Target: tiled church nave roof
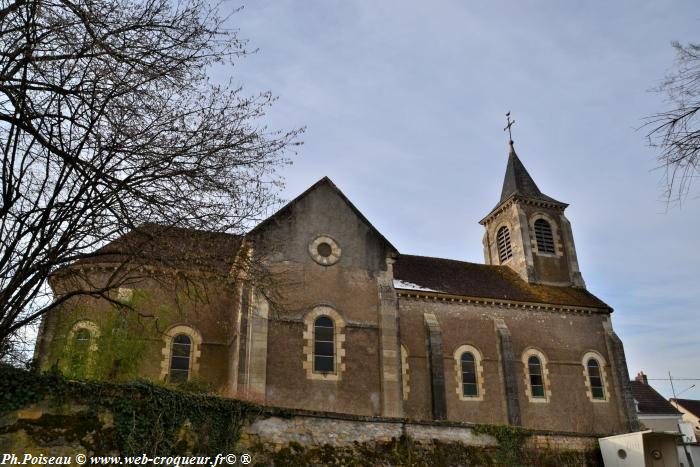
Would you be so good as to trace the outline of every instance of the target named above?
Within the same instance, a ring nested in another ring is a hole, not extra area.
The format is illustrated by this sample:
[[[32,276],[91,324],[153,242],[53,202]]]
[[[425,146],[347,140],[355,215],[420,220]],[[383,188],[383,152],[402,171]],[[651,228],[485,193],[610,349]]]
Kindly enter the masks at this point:
[[[583,288],[554,286],[528,283],[521,279],[519,275],[507,266],[486,265],[439,258],[408,255],[400,255],[394,266],[394,276],[397,281],[396,288],[416,289],[454,295],[566,306],[574,306],[611,309],[608,305]]]
[[[242,240],[241,235],[182,228],[152,224],[144,224],[111,242],[88,256],[77,261],[75,265],[102,263],[120,263],[126,261],[136,264],[146,264],[154,266],[184,268],[212,272],[224,275],[229,273]]]

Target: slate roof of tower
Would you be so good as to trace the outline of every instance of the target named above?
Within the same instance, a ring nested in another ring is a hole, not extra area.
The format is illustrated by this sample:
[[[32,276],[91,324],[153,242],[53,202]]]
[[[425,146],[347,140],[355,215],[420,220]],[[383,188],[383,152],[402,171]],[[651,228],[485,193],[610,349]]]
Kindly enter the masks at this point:
[[[520,302],[550,304],[554,305],[599,308],[611,310],[608,305],[583,288],[531,284],[525,281],[514,271],[507,266],[479,264],[439,258],[400,254],[394,265],[394,278],[398,281],[397,288],[423,290],[451,295],[506,300]]]
[[[677,402],[677,404],[695,416],[700,418],[700,400],[678,399],[671,399],[672,402]]]
[[[499,204],[501,204],[509,198],[514,195],[565,205],[566,204],[556,200],[542,193],[518,157],[511,142],[509,156]]]
[[[633,397],[637,403],[638,413],[643,414],[658,414],[677,415],[681,413],[667,400],[650,386],[640,381],[632,380],[630,383],[631,392]]]

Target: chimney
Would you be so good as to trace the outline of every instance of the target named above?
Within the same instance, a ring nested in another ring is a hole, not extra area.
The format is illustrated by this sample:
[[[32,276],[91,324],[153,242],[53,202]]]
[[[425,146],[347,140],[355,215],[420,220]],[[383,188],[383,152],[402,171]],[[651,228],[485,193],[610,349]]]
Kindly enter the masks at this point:
[[[635,380],[640,382],[646,385],[648,385],[647,375],[642,371],[640,371],[635,378]]]

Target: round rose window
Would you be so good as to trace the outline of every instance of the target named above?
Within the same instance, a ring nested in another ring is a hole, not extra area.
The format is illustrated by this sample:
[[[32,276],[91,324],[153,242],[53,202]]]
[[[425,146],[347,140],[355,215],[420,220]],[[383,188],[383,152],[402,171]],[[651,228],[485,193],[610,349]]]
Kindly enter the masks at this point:
[[[329,266],[336,263],[340,259],[341,253],[341,249],[335,240],[326,235],[320,235],[313,240],[309,245],[309,252],[312,258],[319,264],[325,266]]]

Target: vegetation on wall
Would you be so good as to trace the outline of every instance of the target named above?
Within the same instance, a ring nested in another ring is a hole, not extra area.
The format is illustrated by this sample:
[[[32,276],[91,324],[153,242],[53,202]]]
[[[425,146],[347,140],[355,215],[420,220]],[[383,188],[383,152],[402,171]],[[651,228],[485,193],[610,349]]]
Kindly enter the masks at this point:
[[[458,443],[446,443],[435,440],[427,444],[416,443],[409,437],[403,436],[399,439],[370,443],[356,443],[351,446],[340,447],[327,445],[314,447],[307,447],[293,442],[276,451],[265,445],[252,446],[254,457],[260,464],[289,467],[299,467],[311,465],[342,466],[393,466],[430,467],[462,465],[494,466],[493,449],[465,445]]]
[[[129,381],[144,374],[142,365],[148,357],[159,365],[162,358],[163,331],[172,325],[181,322],[184,309],[197,311],[199,307],[210,304],[205,288],[190,281],[177,288],[174,303],[164,303],[156,298],[153,293],[142,288],[130,289],[129,299],[123,299],[119,305],[102,303],[103,307],[82,303],[72,303],[61,311],[55,336],[49,344],[45,369],[55,366],[66,376],[77,379],[94,379],[114,381]],[[89,341],[77,338],[79,330],[76,326],[82,321],[93,323],[99,335],[89,335]],[[211,384],[203,381],[198,381],[187,386],[198,392],[205,392],[211,388]],[[150,316],[145,318],[145,310],[150,310]]]
[[[75,339],[66,342],[61,350],[59,358],[59,366],[63,373],[70,377],[82,379],[86,378],[124,381],[135,378],[139,372],[140,365],[145,355],[147,346],[144,339],[129,332],[129,324],[125,316],[115,316],[109,320],[99,337],[92,337],[89,342],[84,343]],[[93,345],[94,338],[94,351],[89,347]]]
[[[43,426],[44,430],[39,436],[43,439],[54,437],[80,444],[95,453],[118,452],[124,454],[174,455],[187,453],[204,454],[228,452],[238,440],[242,426],[256,416],[261,409],[241,401],[214,396],[182,392],[143,381],[137,381],[119,384],[94,381],[70,381],[55,371],[38,374],[3,366],[0,370],[0,417],[9,413],[40,402],[60,407],[78,404],[84,408],[77,414],[67,409],[63,417],[46,413],[31,422],[33,427],[24,431],[32,432]],[[105,422],[105,413],[109,413],[109,421]],[[56,425],[61,425],[61,429],[55,431]]]
[[[136,378],[139,374],[140,367],[148,349],[148,343],[143,337],[143,324],[135,322],[129,311],[113,304],[109,309],[99,313],[83,313],[82,307],[76,307],[63,315],[57,337],[51,344],[49,366],[57,366],[62,373],[71,378],[82,379],[99,379],[117,381],[124,381]],[[72,328],[84,315],[97,320],[95,324],[99,331],[98,335]],[[82,331],[84,339],[78,338]],[[135,296],[134,301],[139,300]]]
[[[262,414],[263,408],[248,403],[216,396],[188,393],[141,381],[118,383],[68,380],[56,370],[40,374],[0,365],[0,447],[10,452],[26,452],[41,445],[84,450],[98,455],[119,453],[125,455],[169,455],[198,454],[207,456],[231,452],[252,454],[255,465],[295,466],[318,465],[377,466],[449,466],[453,465],[504,466],[600,466],[602,462],[597,451],[581,452],[526,448],[523,443],[531,435],[528,431],[512,427],[479,425],[474,428],[474,434],[486,434],[496,438],[500,445],[483,447],[443,441],[419,442],[405,436],[384,441],[356,442],[347,446],[314,445],[306,446],[296,443],[276,444],[258,439],[255,435],[241,436],[243,428]],[[31,416],[15,417],[5,415],[34,406],[39,406]],[[14,443],[32,441],[34,445],[6,444],[9,435],[22,432],[28,435],[14,437]],[[293,416],[291,412],[272,409],[278,417]]]
[[[523,445],[525,441],[532,433],[528,430],[518,427],[506,425],[492,425],[478,424],[473,429],[474,435],[489,435],[495,438],[498,442],[499,448],[495,453],[495,460],[501,465],[517,465],[517,463],[523,456]]]
[[[252,452],[257,465],[272,465],[280,467],[299,467],[311,465],[372,467],[381,466],[425,467],[474,466],[485,467],[489,466],[548,467],[585,467],[604,466],[597,451],[586,452],[541,450],[522,450],[509,456],[505,455],[506,447],[491,447],[471,446],[455,442],[446,442],[435,440],[428,443],[419,443],[403,435],[401,438],[369,443],[355,443],[350,446],[339,447],[326,445],[310,447],[291,442],[280,449],[274,449],[267,445],[253,445]]]

